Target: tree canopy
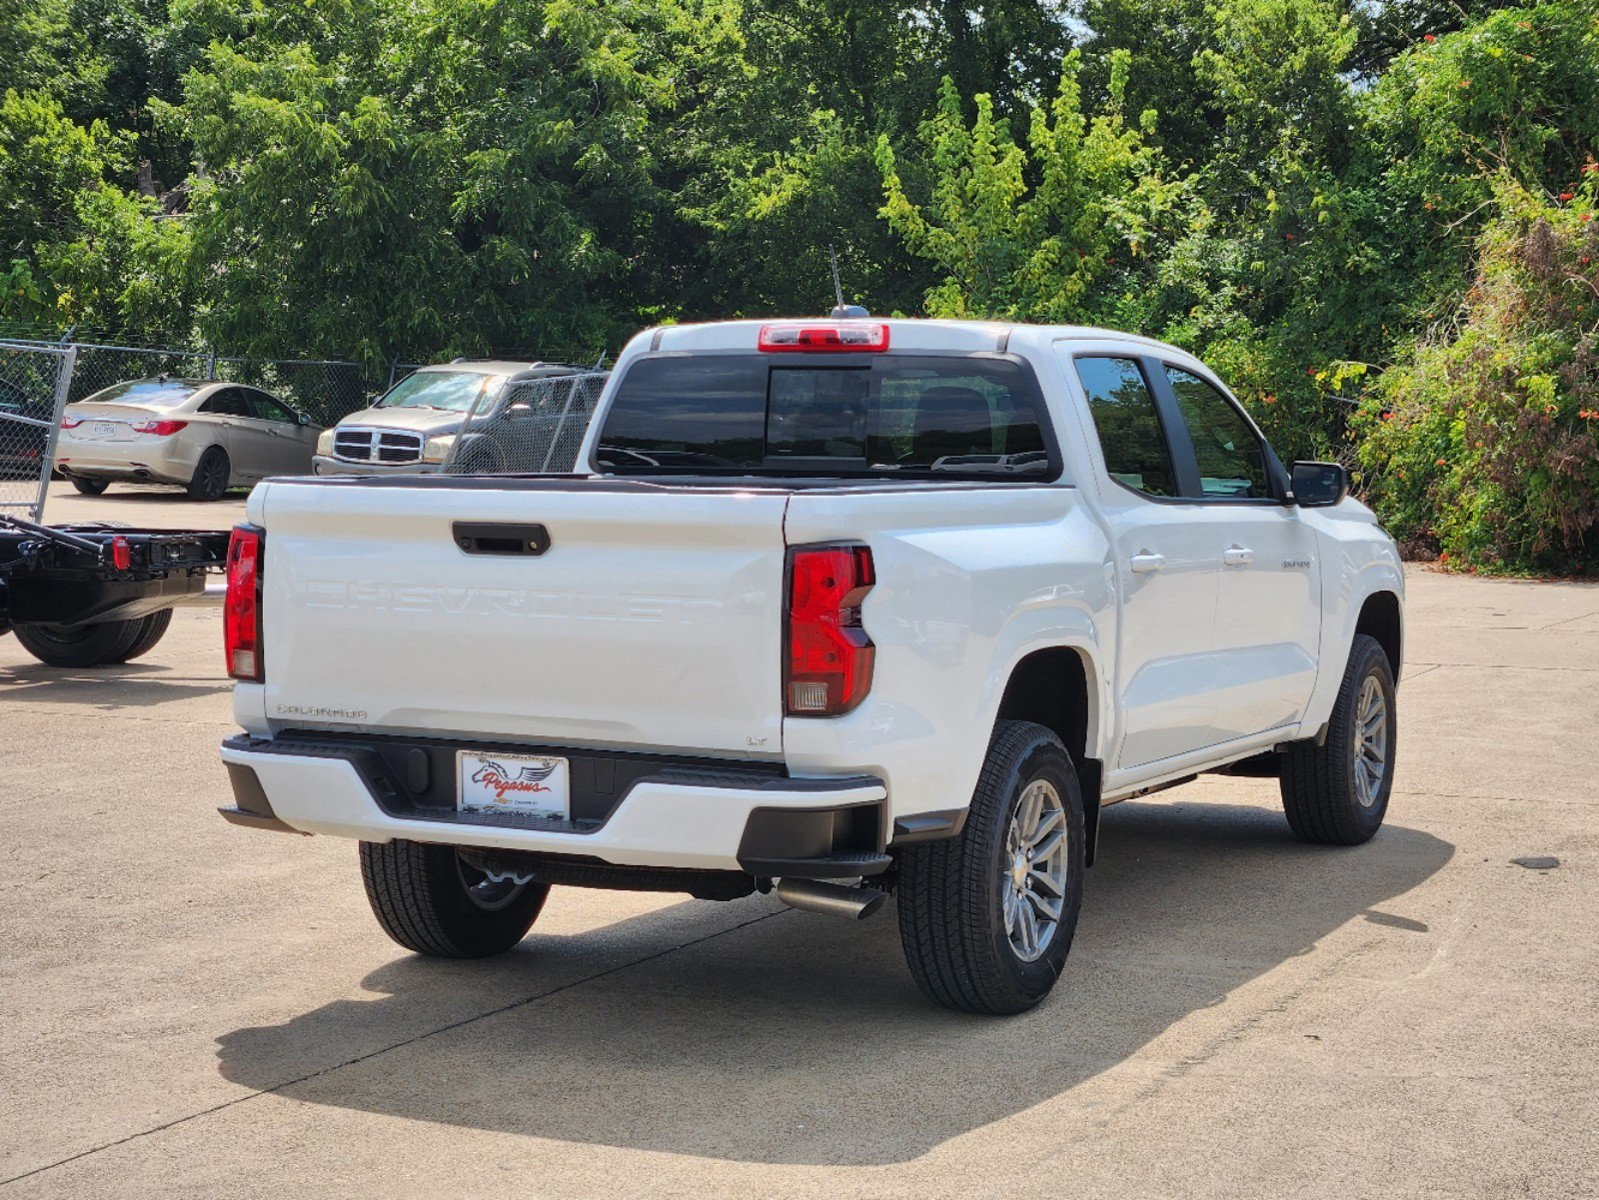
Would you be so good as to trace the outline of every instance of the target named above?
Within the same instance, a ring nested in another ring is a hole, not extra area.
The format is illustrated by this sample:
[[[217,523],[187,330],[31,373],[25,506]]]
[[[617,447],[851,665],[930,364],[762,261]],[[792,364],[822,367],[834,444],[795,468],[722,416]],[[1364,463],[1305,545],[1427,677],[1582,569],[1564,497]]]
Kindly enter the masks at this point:
[[[1599,562],[1599,484],[1593,461],[1594,195],[1599,138],[1599,0],[1554,0],[1514,7],[1471,0],[967,0],[961,4],[852,0],[309,0],[293,5],[213,0],[0,0],[0,52],[9,66],[0,108],[0,321],[81,326],[256,355],[349,357],[370,363],[497,350],[592,355],[654,321],[822,311],[831,303],[828,247],[836,248],[847,292],[877,312],[1101,323],[1162,337],[1206,357],[1289,456],[1338,455],[1360,472],[1363,491],[1413,550],[1486,569],[1584,570]]]

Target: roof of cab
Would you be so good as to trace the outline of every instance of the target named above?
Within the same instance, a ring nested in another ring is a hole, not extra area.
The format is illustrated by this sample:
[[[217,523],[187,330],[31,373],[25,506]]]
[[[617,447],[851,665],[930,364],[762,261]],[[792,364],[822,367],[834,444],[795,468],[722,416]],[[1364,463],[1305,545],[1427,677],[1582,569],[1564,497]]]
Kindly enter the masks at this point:
[[[956,350],[972,352],[993,352],[1005,349],[1018,336],[1034,344],[1066,340],[1098,341],[1109,340],[1132,342],[1165,353],[1192,358],[1185,350],[1142,335],[1098,327],[1070,325],[1039,325],[1017,322],[867,317],[854,321],[888,325],[892,350]],[[642,332],[629,343],[628,350],[727,350],[753,347],[762,325],[801,322],[823,325],[834,323],[831,317],[787,317],[750,320],[735,320],[655,327]]]

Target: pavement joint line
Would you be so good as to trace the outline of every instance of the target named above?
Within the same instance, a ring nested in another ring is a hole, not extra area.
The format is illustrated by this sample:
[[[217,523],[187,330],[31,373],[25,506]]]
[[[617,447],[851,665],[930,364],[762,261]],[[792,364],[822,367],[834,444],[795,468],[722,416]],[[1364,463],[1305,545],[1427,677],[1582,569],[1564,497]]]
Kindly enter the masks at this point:
[[[1560,626],[1596,615],[1596,612],[1587,612],[1557,621],[1545,626],[1537,627],[1542,630],[1556,629]]]
[[[1408,665],[1436,667],[1447,667],[1459,670],[1505,670],[1576,673],[1599,673],[1599,667],[1538,666],[1518,664],[1450,663],[1439,662],[1433,663],[1418,662]]]
[[[1499,803],[1536,803],[1544,805],[1564,805],[1592,809],[1593,805],[1589,800],[1571,798],[1533,797],[1527,796],[1474,793],[1456,793],[1431,791],[1394,787],[1391,794],[1421,797],[1476,800]]]
[[[1227,1046],[1243,1042],[1272,1018],[1287,1014],[1316,985],[1334,977],[1349,963],[1379,946],[1383,939],[1371,936],[1317,967],[1274,998],[1258,1005],[1223,1031],[1209,1038],[1191,1053],[1172,1056],[1174,1060],[1162,1066],[1126,1100],[1114,1107],[1094,1123],[1099,1127],[1122,1118],[1132,1110],[1155,1099],[1174,1085],[1183,1081],[1197,1070],[1209,1066]]]
[[[1433,663],[1431,664],[1414,664],[1421,669],[1406,672],[1404,678],[1404,682],[1408,682],[1419,676],[1438,670],[1442,664]]]
[[[266,1088],[259,1089],[203,1109],[127,1135],[1,1180],[1,1188],[97,1154],[243,1104],[263,1096],[278,1094],[297,1086],[429,1039],[526,1006],[576,988],[777,917],[794,910],[784,908],[643,956],[447,1024]]]

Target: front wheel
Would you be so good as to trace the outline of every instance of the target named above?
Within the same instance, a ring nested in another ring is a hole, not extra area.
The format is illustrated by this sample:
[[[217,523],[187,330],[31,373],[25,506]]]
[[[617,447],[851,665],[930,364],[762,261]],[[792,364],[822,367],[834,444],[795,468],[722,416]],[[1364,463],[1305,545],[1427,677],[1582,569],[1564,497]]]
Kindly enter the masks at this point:
[[[1383,822],[1393,783],[1397,728],[1395,684],[1391,665],[1379,642],[1367,635],[1356,635],[1324,741],[1320,746],[1310,741],[1293,744],[1283,756],[1280,785],[1285,814],[1295,835],[1306,841],[1325,844],[1356,845],[1371,839]]]
[[[361,842],[359,848],[363,879],[370,905],[382,929],[398,944],[417,953],[434,957],[473,958],[492,956],[511,949],[525,937],[546,901],[549,885],[493,880],[461,858],[455,847],[395,839],[388,843]]]
[[[47,665],[65,668],[95,667],[123,662],[145,624],[145,617],[128,621],[112,621],[72,626],[37,624],[18,625],[15,630],[18,640],[31,655]]]
[[[1064,967],[1077,924],[1085,869],[1084,813],[1078,779],[1069,755],[1055,733],[1035,723],[1006,721],[996,727],[963,831],[958,838],[907,846],[899,854],[898,910],[902,943],[915,984],[931,1001],[958,1011],[1011,1015],[1031,1009],[1048,994]]]

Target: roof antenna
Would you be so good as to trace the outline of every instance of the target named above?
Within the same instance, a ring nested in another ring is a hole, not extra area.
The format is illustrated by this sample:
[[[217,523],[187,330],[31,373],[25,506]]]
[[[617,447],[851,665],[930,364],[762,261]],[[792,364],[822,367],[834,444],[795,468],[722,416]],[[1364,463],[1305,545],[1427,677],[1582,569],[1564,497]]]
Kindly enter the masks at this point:
[[[863,318],[869,316],[868,311],[862,306],[845,303],[843,295],[836,253],[833,244],[830,243],[828,249],[836,300],[836,305],[830,314],[831,319]]]

